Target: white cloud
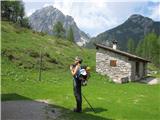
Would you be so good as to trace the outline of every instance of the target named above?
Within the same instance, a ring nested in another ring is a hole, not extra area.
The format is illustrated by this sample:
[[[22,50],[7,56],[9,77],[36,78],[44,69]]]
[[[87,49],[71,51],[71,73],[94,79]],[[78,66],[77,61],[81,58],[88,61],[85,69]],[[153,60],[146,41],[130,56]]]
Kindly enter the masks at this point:
[[[138,14],[147,15],[152,18],[158,20],[160,20],[159,18],[160,14],[160,6],[159,6],[148,8],[147,4],[145,4],[149,2],[141,2],[144,1],[157,1],[155,0],[136,0],[136,3],[135,0],[121,0],[118,2],[115,0],[112,1],[108,0],[61,0],[48,1],[48,0],[45,2],[42,0],[43,4],[41,7],[44,7],[52,5],[61,11],[66,15],[71,15],[74,19],[80,29],[86,32],[91,34],[93,36],[97,35],[97,34],[114,27],[124,22],[130,15],[134,14]],[[31,15],[35,10],[35,7],[34,9],[30,9],[27,13],[27,16]],[[150,9],[151,14],[145,12],[146,9]]]
[[[42,6],[45,7],[53,5],[53,3],[46,3]]]
[[[64,0],[61,2],[60,2],[57,0],[55,0],[53,4],[53,6],[57,8],[62,11],[65,15],[71,15],[72,5],[74,1],[75,0],[71,0],[67,1],[69,0]]]
[[[101,32],[116,25],[117,25],[118,22],[116,18],[112,13],[112,10],[111,10],[106,2],[103,2],[106,0],[99,0],[98,2],[95,0],[90,0],[90,2],[75,2],[69,1],[71,2],[66,2],[66,0],[62,1],[64,2],[57,2],[55,1],[53,5],[55,7],[62,11],[65,15],[71,15],[74,19],[78,26],[83,30],[92,29],[96,29],[101,30]],[[84,32],[88,32],[90,31],[86,31]],[[94,35],[96,34],[95,32]]]
[[[37,10],[35,9],[30,9],[30,10],[26,12],[26,16],[28,17]]]
[[[128,17],[134,13],[134,9],[137,5],[136,3],[124,2],[106,2],[106,0],[88,0],[88,2],[73,2],[73,0],[71,0],[69,3],[67,0],[63,0],[63,2],[58,2],[60,1],[55,0],[54,4],[52,5],[62,11],[65,15],[70,15],[72,16],[79,27],[81,29],[85,31],[86,32],[90,33],[91,30],[95,30],[95,32],[92,32],[91,35],[94,36],[98,34],[99,33],[114,27],[124,22]]]
[[[155,20],[160,21],[160,2],[158,5],[151,8],[151,15],[149,17]]]

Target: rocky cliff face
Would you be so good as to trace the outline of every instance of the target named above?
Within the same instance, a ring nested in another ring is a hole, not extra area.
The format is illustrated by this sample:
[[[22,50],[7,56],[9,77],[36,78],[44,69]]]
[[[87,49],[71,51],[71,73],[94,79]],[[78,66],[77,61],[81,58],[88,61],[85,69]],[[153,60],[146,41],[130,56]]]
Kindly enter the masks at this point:
[[[128,39],[133,39],[135,44],[136,45],[137,45],[139,41],[143,39],[146,34],[153,32],[157,34],[158,35],[160,35],[160,22],[156,22],[151,19],[147,17],[142,16],[142,15],[135,14],[131,16],[124,22],[124,23],[112,29],[106,31],[102,33],[101,33],[94,38],[92,38],[91,42],[86,46],[93,46],[92,43],[94,42],[103,43],[101,44],[106,44],[108,45],[112,40],[116,39],[118,42],[119,48],[122,50],[126,50],[127,46]]]
[[[29,21],[32,29],[39,32],[45,32],[52,35],[53,33],[53,25],[59,21],[63,23],[63,27],[64,27],[66,31],[68,30],[70,26],[72,27],[74,31],[74,35],[75,41],[79,46],[81,46],[87,43],[89,40],[90,39],[87,34],[86,34],[78,28],[74,20],[71,16],[66,15],[66,16],[60,11],[52,6],[48,6],[48,7],[43,8],[34,12],[29,18]]]

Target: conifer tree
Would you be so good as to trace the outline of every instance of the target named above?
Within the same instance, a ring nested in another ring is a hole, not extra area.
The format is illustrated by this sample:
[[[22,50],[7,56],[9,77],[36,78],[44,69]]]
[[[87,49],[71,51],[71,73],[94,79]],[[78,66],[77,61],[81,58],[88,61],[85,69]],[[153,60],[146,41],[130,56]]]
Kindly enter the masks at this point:
[[[56,23],[55,24],[53,27],[53,31],[54,35],[58,38],[64,38],[65,36],[65,29],[63,28],[63,24],[59,21]]]
[[[129,39],[127,44],[128,52],[134,54],[135,52],[134,41],[131,39]]]
[[[74,35],[72,27],[70,26],[69,30],[67,32],[67,40],[68,40],[72,42],[74,42]]]

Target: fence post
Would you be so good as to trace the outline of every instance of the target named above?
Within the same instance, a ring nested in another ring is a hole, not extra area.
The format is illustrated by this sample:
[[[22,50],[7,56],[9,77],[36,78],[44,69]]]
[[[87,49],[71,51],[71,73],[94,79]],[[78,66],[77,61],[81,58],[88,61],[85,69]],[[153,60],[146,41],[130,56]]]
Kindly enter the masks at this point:
[[[40,49],[40,56],[39,69],[39,81],[41,81],[41,77],[42,67],[42,53]]]

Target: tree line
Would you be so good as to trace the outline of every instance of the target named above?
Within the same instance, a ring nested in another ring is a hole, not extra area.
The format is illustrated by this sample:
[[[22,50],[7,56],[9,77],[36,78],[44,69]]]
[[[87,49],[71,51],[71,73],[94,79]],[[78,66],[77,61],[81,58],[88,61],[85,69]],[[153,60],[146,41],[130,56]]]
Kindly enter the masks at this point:
[[[160,36],[159,36],[154,33],[150,33],[146,35],[143,40],[140,40],[137,46],[135,46],[134,41],[133,39],[129,39],[127,45],[128,51],[129,53],[137,55],[145,58],[151,61],[155,66],[160,67]]]
[[[29,24],[28,19],[29,18],[25,17],[25,12],[24,3],[20,0],[18,1],[1,1],[1,16],[2,20],[13,21],[11,22],[18,23],[19,26],[20,24],[20,26],[29,28]]]

